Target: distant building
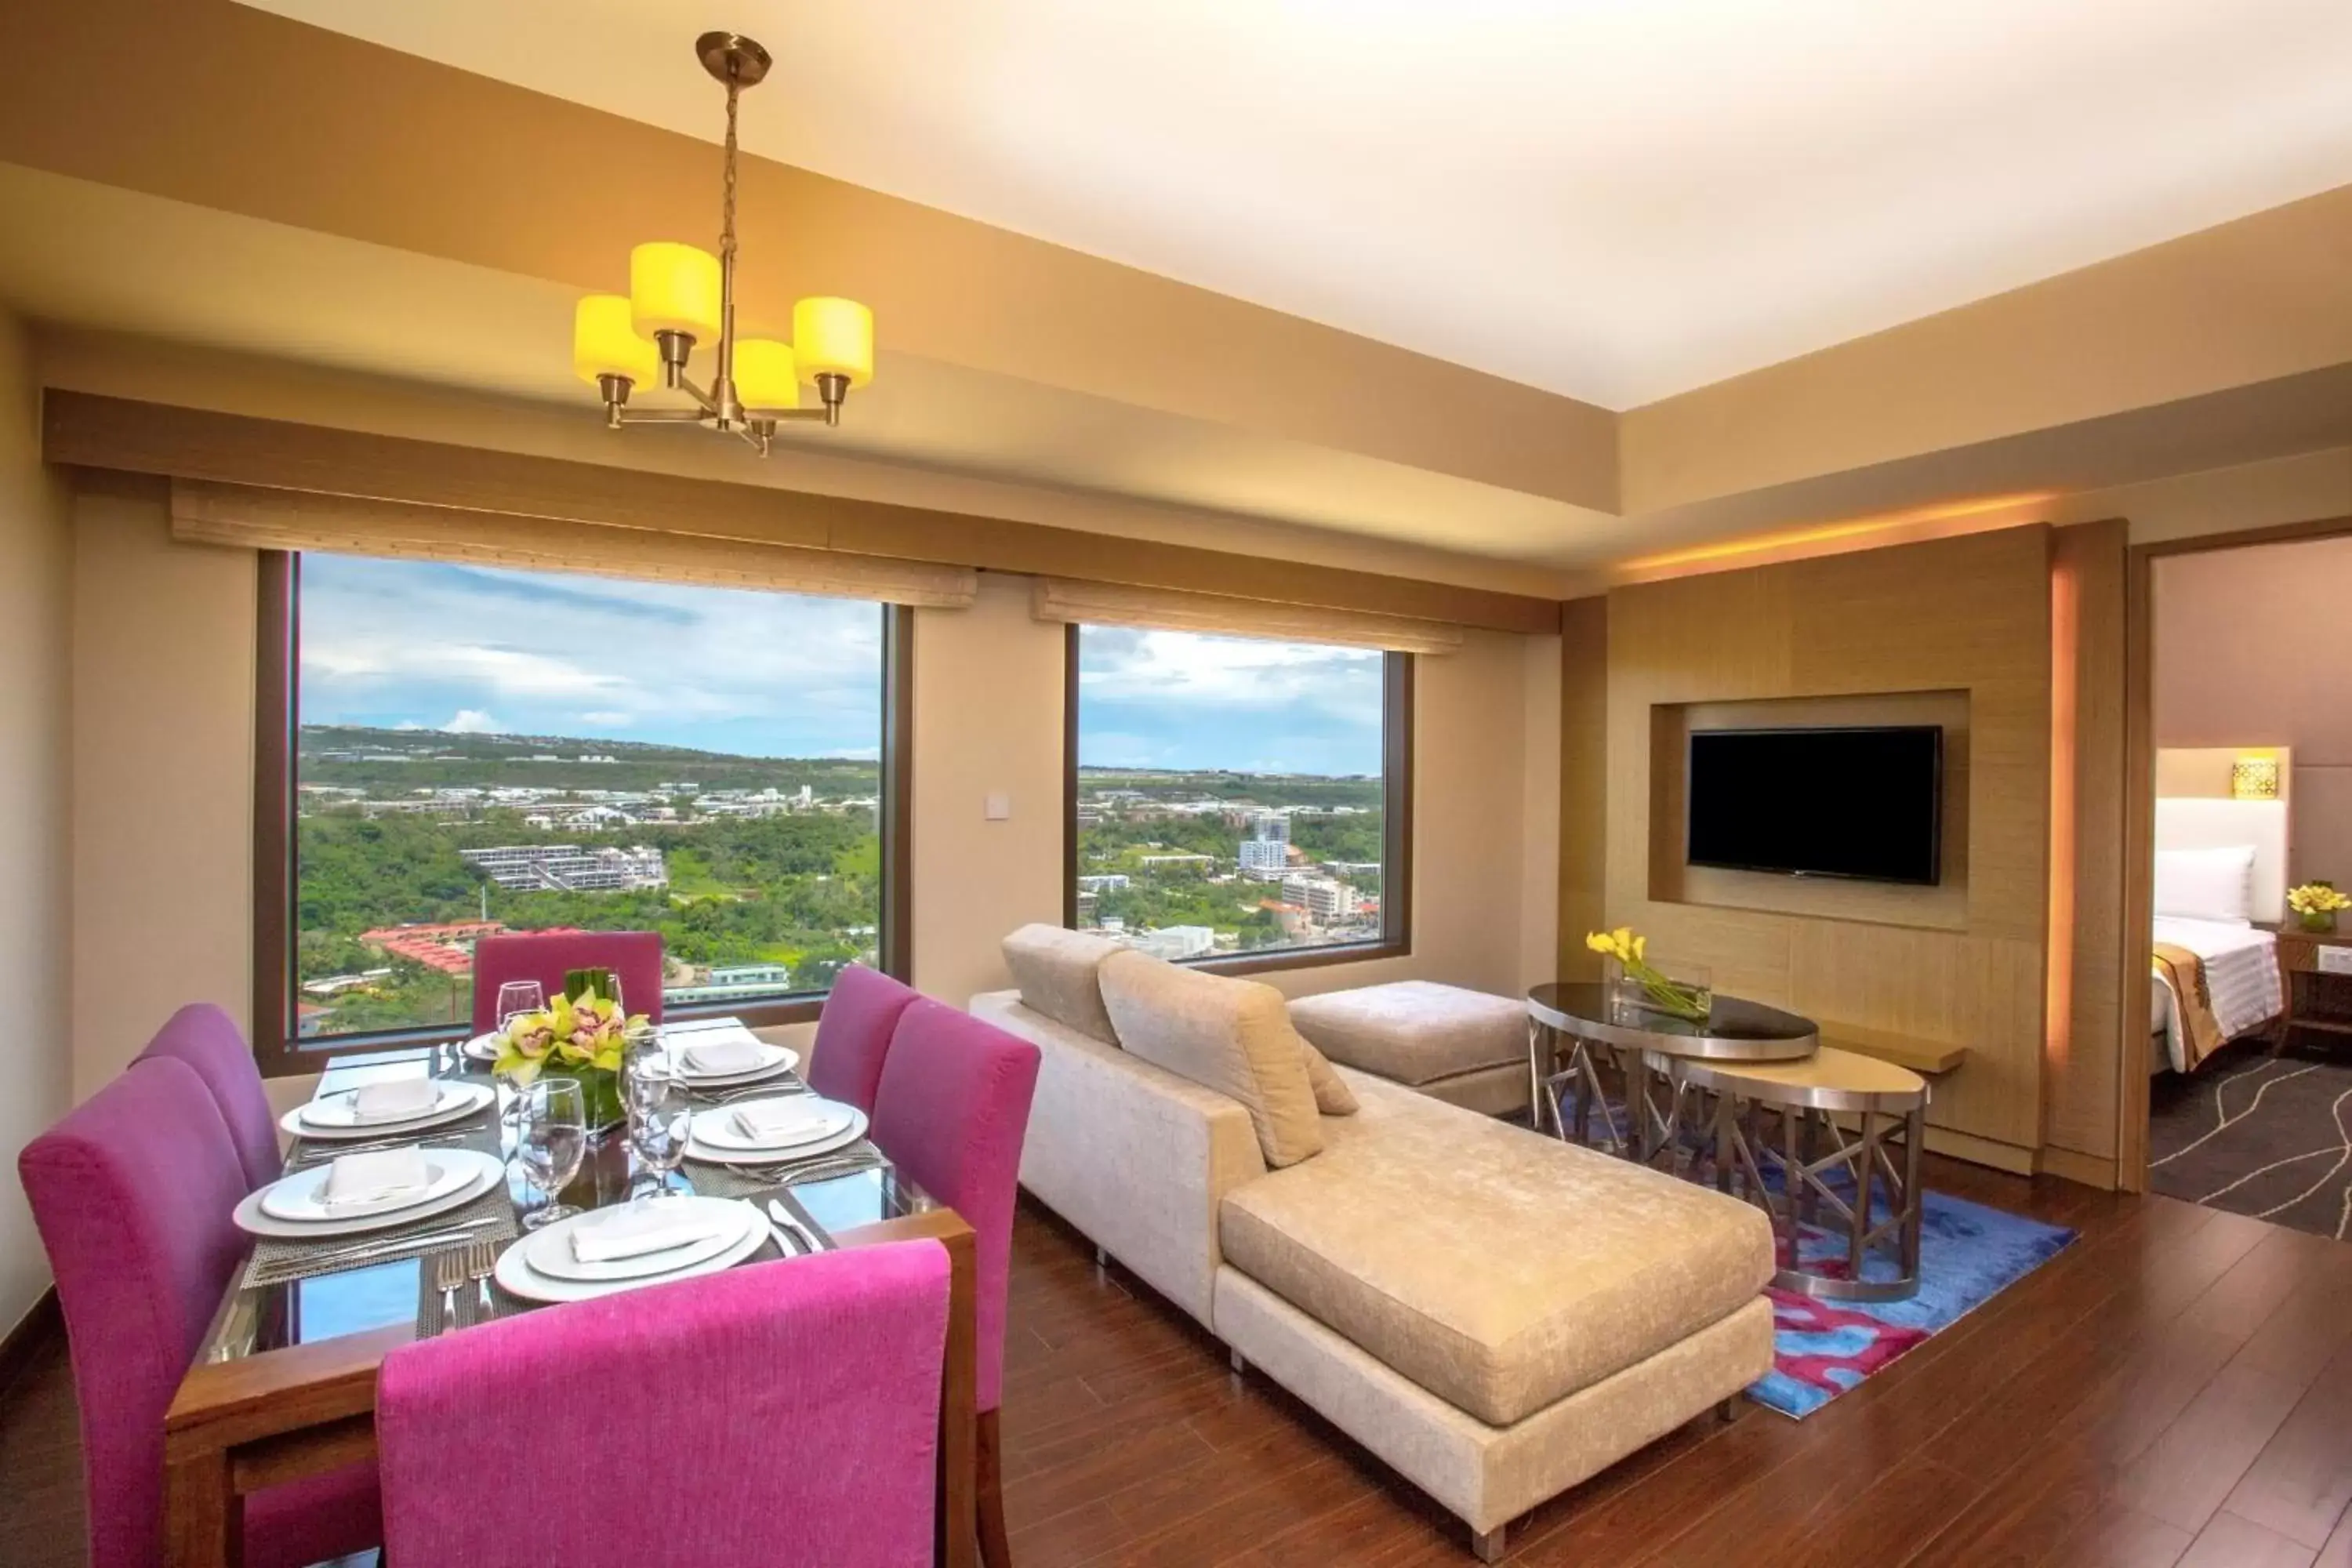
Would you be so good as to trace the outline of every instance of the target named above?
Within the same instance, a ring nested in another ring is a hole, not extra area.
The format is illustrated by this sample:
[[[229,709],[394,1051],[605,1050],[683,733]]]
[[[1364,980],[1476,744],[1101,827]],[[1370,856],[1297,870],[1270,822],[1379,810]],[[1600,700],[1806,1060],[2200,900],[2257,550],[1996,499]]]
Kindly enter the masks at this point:
[[[1294,874],[1284,878],[1282,885],[1285,900],[1306,910],[1310,918],[1318,923],[1328,923],[1350,918],[1358,912],[1359,900],[1354,887],[1329,878]]]
[[[1082,875],[1076,879],[1077,887],[1082,893],[1096,894],[1128,890],[1131,884],[1130,877],[1124,874]]]
[[[1332,860],[1321,862],[1321,869],[1334,877],[1349,878],[1367,876],[1378,876],[1381,863],[1378,861],[1363,862]]]
[[[1207,854],[1187,853],[1161,853],[1142,855],[1138,858],[1138,864],[1145,869],[1160,869],[1175,867],[1196,866],[1206,868],[1217,864],[1216,858]]]
[[[635,890],[667,887],[668,881],[663,851],[649,847],[586,848],[574,845],[532,845],[460,850],[461,858],[501,887],[519,891],[576,891]]]
[[[1253,820],[1252,836],[1239,846],[1238,865],[1241,871],[1255,880],[1280,880],[1289,863],[1289,821],[1285,816],[1263,811]]]
[[[1207,926],[1177,926],[1147,931],[1123,934],[1121,939],[1127,946],[1151,956],[1172,962],[1204,955],[1215,950],[1215,931]]]
[[[790,991],[793,973],[788,966],[780,963],[712,966],[688,984],[666,986],[663,994],[665,1006],[736,1000],[750,996]]]

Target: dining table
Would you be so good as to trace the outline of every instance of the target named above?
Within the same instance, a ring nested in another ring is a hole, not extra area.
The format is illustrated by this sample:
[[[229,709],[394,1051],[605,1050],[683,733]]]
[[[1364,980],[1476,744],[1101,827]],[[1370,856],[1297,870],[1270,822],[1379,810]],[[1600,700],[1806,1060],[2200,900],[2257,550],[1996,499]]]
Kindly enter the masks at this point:
[[[421,1076],[493,1090],[476,1114],[416,1134],[428,1150],[470,1148],[508,1161],[505,1182],[457,1213],[418,1220],[355,1246],[292,1247],[262,1240],[243,1258],[164,1418],[166,1560],[184,1568],[222,1568],[241,1562],[242,1499],[253,1492],[375,1458],[373,1417],[378,1371],[387,1352],[433,1332],[466,1332],[481,1321],[548,1308],[518,1299],[488,1281],[468,1281],[462,1309],[452,1317],[436,1265],[455,1241],[523,1237],[521,1216],[542,1199],[523,1182],[504,1105],[514,1092],[456,1044],[338,1059],[322,1076],[312,1102],[373,1083]],[[975,1237],[954,1209],[934,1201],[866,1142],[842,1157],[760,1169],[685,1163],[668,1183],[705,1194],[745,1199],[779,1216],[772,1236],[742,1262],[775,1261],[815,1244],[842,1250],[926,1238],[940,1242],[950,1258],[950,1297],[938,1446],[937,1563],[964,1568],[977,1561]],[[622,1133],[595,1138],[560,1201],[582,1209],[611,1208],[644,1190]],[[287,1152],[289,1172],[317,1166],[351,1145],[298,1136]],[[791,1071],[766,1086],[773,1093],[808,1092]],[[726,1103],[730,1091],[710,1090],[708,1104]]]

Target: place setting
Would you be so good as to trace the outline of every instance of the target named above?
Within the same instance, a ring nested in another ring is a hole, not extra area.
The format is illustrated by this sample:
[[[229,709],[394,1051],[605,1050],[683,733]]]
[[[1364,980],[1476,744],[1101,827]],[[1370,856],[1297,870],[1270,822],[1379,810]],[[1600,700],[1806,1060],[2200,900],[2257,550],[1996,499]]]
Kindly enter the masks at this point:
[[[698,1026],[671,1026],[661,1031],[663,1043],[671,1061],[671,1071],[692,1091],[706,1098],[720,1098],[752,1086],[772,1086],[793,1072],[800,1063],[799,1054],[792,1048],[762,1041],[739,1023],[729,1021]],[[772,1088],[770,1092],[800,1092],[795,1082],[788,1088]]]
[[[465,1120],[494,1105],[497,1091],[487,1083],[419,1077],[398,1079],[322,1095],[289,1111],[279,1121],[280,1129],[299,1140],[385,1145],[402,1142],[409,1136]]]
[[[506,1195],[504,1162],[496,1153],[464,1148],[408,1146],[346,1153],[296,1170],[247,1195],[232,1213],[235,1225],[257,1240],[246,1282],[262,1286],[370,1263],[512,1230],[511,1210]]]

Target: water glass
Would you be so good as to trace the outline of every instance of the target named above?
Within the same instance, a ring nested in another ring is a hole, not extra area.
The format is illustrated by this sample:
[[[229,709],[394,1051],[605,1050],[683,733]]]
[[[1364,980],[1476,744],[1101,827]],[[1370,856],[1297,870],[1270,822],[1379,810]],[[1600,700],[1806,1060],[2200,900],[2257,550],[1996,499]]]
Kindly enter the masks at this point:
[[[526,1228],[534,1229],[580,1212],[557,1201],[557,1195],[578,1174],[586,1149],[586,1121],[580,1086],[575,1080],[540,1080],[530,1085],[520,1093],[521,1126],[517,1150],[528,1182],[545,1194],[546,1201],[525,1218]]]
[[[685,1084],[668,1070],[665,1059],[647,1052],[627,1072],[625,1091],[628,1111],[630,1148],[642,1166],[653,1177],[652,1191],[665,1191],[685,1157],[695,1107],[689,1100]]]
[[[544,991],[540,982],[533,980],[515,980],[502,983],[499,989],[495,1015],[501,1031],[509,1026],[516,1016],[544,1011],[546,1005]]]

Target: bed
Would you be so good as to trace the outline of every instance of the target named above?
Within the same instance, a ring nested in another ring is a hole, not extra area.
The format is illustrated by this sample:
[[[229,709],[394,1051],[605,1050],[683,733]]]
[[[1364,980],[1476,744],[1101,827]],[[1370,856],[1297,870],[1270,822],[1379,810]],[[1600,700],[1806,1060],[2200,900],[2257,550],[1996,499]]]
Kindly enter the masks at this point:
[[[2252,922],[2281,919],[2286,885],[2286,815],[2283,802],[2166,796],[2156,803],[2156,888],[2150,1071],[2191,1072],[2226,1044],[2259,1031],[2284,1013],[2284,999],[2274,935]]]

